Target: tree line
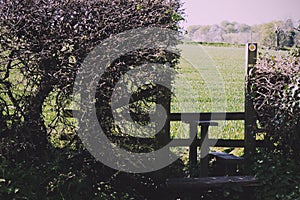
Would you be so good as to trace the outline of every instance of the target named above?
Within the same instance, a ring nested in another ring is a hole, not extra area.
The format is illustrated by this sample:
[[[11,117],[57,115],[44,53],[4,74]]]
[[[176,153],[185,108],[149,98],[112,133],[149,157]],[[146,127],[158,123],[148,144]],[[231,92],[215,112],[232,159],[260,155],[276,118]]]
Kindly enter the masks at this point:
[[[278,48],[276,49],[287,47],[300,46],[300,19],[296,24],[290,19],[287,20],[273,21],[272,22],[254,25],[251,26],[243,23],[234,22],[226,21],[228,20],[223,21],[219,24],[209,25],[193,25],[188,27],[186,31],[189,37],[195,41],[202,42],[219,42],[237,44],[245,43],[250,42],[258,42],[262,46],[270,48]]]

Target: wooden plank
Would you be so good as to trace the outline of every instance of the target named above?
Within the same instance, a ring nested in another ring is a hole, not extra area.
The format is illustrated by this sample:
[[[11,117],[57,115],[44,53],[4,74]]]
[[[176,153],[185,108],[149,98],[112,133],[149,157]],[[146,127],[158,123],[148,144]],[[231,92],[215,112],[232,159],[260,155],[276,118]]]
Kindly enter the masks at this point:
[[[260,185],[258,180],[253,176],[221,176],[217,177],[210,177],[190,178],[171,178],[166,180],[166,184],[168,188],[179,190],[198,190],[202,188],[218,188],[226,186],[236,185],[243,186],[258,186]]]
[[[200,126],[218,126],[218,123],[217,122],[209,121],[197,121],[196,123]]]
[[[173,121],[182,121],[182,119],[186,119],[187,122],[190,118],[190,121],[204,121],[223,120],[244,120],[245,118],[245,113],[243,112],[206,112],[204,113],[170,113],[170,120]],[[73,117],[72,111],[73,112],[80,112],[77,110],[65,109],[64,111],[64,115],[67,117]]]
[[[230,154],[223,152],[211,152],[208,154],[219,159],[224,160],[232,160],[241,161],[245,159],[241,157],[240,157]]]
[[[170,120],[173,121],[205,121],[224,120],[244,120],[245,118],[245,113],[243,112],[207,112],[205,113],[171,113],[170,116]]]
[[[222,139],[209,139],[209,143],[214,145],[211,146],[218,147],[238,147],[243,148],[245,144],[244,145],[244,140],[232,140],[226,139],[228,140]],[[173,138],[171,147],[179,146],[180,148],[180,146],[184,147],[185,146],[189,146],[191,140],[189,139],[174,139]],[[257,140],[256,142],[256,146],[259,147],[263,147],[265,146],[265,142],[262,140]],[[196,142],[197,146],[201,146],[201,140],[197,139]]]
[[[237,156],[223,152],[211,152],[209,153],[210,157],[212,157],[216,158],[216,162],[219,164],[222,164],[222,166],[228,165],[232,165],[239,164],[244,162],[244,158],[242,157]]]
[[[238,140],[222,139],[211,139],[211,142],[215,144],[214,146],[217,147],[239,147],[241,148],[245,146],[245,141],[243,140]]]

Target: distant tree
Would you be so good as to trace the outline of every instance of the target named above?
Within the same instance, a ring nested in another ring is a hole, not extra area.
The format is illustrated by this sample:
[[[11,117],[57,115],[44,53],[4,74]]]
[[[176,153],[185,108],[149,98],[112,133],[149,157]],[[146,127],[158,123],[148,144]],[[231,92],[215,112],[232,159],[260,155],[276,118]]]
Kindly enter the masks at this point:
[[[185,34],[190,38],[193,40],[195,37],[196,34],[197,36],[197,32],[201,26],[199,25],[193,25],[188,27],[187,28]]]
[[[294,28],[298,31],[300,31],[300,21],[297,23],[299,24],[298,27]]]
[[[193,40],[200,41],[206,41],[210,40],[210,36],[209,34],[211,27],[212,26],[206,25],[202,26],[199,26],[198,28],[191,37]]]
[[[296,34],[295,33],[294,43],[295,41],[295,46],[299,46],[298,47],[300,46],[300,19],[298,23],[297,22],[298,26],[295,27],[294,30]]]
[[[231,24],[232,23],[227,20],[225,20],[221,22],[220,25],[221,27],[225,29],[227,26]]]
[[[230,22],[226,20],[224,22],[223,20],[220,24],[220,26],[224,29],[226,33],[235,33],[237,32],[237,28],[236,27],[237,23],[235,22]]]
[[[199,25],[193,25],[188,27],[187,26],[187,31],[188,35],[192,36],[200,27],[201,29],[201,26]]]
[[[259,40],[261,44],[262,45],[269,48],[280,48],[280,46],[283,46],[284,38],[285,38],[285,34],[281,27],[283,27],[284,22],[282,21],[273,21],[273,22],[262,24],[255,27],[255,30],[258,34],[259,32]]]
[[[211,41],[216,42],[224,42],[224,37],[225,31],[220,26],[215,24],[216,25],[212,25],[210,30],[209,34],[211,38]]]
[[[234,25],[232,24],[230,24],[226,26],[225,31],[227,33],[236,33],[237,31]]]
[[[295,44],[295,40],[296,32],[293,30],[291,30],[287,32],[286,39],[284,45],[289,47],[293,47]]]
[[[285,20],[283,26],[282,24],[282,29],[286,30],[290,30],[294,28],[294,24],[292,20],[291,19],[287,19],[286,22]]]
[[[198,29],[200,34],[206,34],[210,31],[211,27],[210,25],[205,25],[207,26],[202,26]]]
[[[259,41],[262,46],[270,47],[274,47],[275,45],[275,38],[276,40],[275,32],[275,28],[274,23],[267,23],[265,24],[259,25],[254,28],[255,32],[259,33]]]
[[[237,31],[241,33],[243,33],[251,31],[251,26],[250,26],[246,24],[239,24],[237,27]]]
[[[295,39],[296,33],[294,28],[294,24],[292,20],[290,19],[289,19],[285,21],[282,27],[282,28],[284,32],[284,38],[282,42],[282,44],[283,46],[292,47],[295,45]]]

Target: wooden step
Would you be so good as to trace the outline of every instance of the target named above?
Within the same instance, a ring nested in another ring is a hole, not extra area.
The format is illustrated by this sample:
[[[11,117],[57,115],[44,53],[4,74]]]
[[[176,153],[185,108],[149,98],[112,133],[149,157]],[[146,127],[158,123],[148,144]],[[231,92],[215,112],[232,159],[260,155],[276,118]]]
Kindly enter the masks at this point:
[[[228,164],[233,163],[231,164],[241,163],[245,160],[243,159],[245,158],[237,156],[223,152],[211,152],[209,153],[210,157],[216,158],[219,161],[217,162],[224,163],[230,163]]]
[[[215,159],[215,161],[213,163],[213,168],[212,172],[211,172],[213,176],[222,176],[226,175],[233,176],[240,175],[239,170],[240,172],[240,168],[244,162],[244,158],[243,157],[239,157],[234,155],[223,152],[210,152],[209,155],[211,159]]]
[[[166,184],[168,188],[178,190],[193,190],[197,191],[198,189],[205,188],[217,188],[234,185],[244,186],[246,187],[259,186],[259,181],[253,176],[220,176],[218,177],[211,177],[189,178],[171,178],[166,180]]]

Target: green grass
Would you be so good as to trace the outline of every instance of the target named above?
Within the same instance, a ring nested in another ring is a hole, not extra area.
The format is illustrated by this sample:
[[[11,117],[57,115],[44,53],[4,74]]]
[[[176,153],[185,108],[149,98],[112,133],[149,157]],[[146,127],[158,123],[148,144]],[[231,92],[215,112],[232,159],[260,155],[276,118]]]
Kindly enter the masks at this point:
[[[245,47],[245,44],[236,44],[226,43],[218,42],[220,43],[216,42],[189,42],[186,44],[196,44],[204,46],[208,46],[221,47]]]
[[[178,73],[173,84],[173,91],[174,95],[172,99],[171,112],[244,112],[245,59],[245,49],[242,47],[231,47],[203,46],[198,44],[190,43],[181,46],[182,52],[182,56],[177,71]],[[220,127],[210,127],[210,138],[227,139],[243,139],[244,126],[243,121],[227,121],[225,122],[220,122]],[[188,126],[180,122],[171,122],[171,136],[178,138],[188,138]]]
[[[220,111],[235,112],[244,111],[245,58],[244,48],[226,47],[218,47],[195,45],[185,45],[183,48],[185,52],[178,66],[177,72],[178,72],[173,85],[175,95],[172,100],[171,112],[203,112]],[[214,99],[219,100],[223,100],[216,106],[211,104]],[[216,92],[211,90],[216,89]]]

